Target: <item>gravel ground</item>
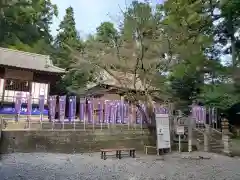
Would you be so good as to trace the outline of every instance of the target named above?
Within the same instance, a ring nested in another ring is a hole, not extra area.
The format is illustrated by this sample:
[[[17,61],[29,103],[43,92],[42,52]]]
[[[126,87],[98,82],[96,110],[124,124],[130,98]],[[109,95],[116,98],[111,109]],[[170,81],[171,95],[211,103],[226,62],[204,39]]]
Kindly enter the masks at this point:
[[[86,154],[72,154],[74,155],[64,154],[38,153],[25,154],[23,153],[17,153],[6,155],[2,155],[2,159],[0,161],[0,179],[3,180],[78,180],[141,180],[154,179],[159,180],[163,179],[176,180],[194,180],[192,179],[201,180],[240,180],[240,159],[227,157],[220,155],[197,152],[191,155],[192,157],[196,157],[200,155],[206,157],[211,157],[211,159],[198,160],[188,159],[184,159],[181,157],[186,155],[181,155],[175,153],[164,156],[164,160],[160,157],[154,156],[138,155],[135,159],[127,157],[120,160],[110,157],[106,160],[100,160],[100,153]]]

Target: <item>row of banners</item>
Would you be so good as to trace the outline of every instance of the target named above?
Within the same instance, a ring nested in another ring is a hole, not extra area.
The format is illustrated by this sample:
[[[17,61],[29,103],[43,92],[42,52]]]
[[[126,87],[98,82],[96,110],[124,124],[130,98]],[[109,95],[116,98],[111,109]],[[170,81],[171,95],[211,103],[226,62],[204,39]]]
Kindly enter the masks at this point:
[[[96,103],[93,99],[89,99],[81,98],[79,107],[78,116],[76,113],[77,108],[76,103],[76,96],[70,96],[68,100],[68,104],[66,104],[67,101],[66,96],[59,96],[59,103],[57,103],[57,96],[49,96],[48,102],[48,106],[46,109],[44,104],[45,100],[44,94],[39,96],[39,102],[38,107],[33,107],[31,95],[27,99],[23,99],[22,95],[18,93],[15,99],[15,104],[14,108],[4,107],[0,109],[0,114],[26,115],[28,116],[35,115],[40,115],[42,121],[42,116],[49,116],[50,120],[54,120],[57,109],[59,116],[59,120],[62,121],[65,119],[66,112],[66,108],[68,105],[68,120],[73,121],[77,115],[81,121],[82,120],[87,119],[88,122],[94,122],[92,121],[101,122],[106,122],[127,123],[128,119],[131,119],[130,114],[132,114],[130,104],[122,101],[117,100],[113,101],[105,101],[104,103],[100,101]],[[208,112],[206,108],[201,106],[192,106],[192,116],[198,123],[202,123],[206,122],[206,113],[215,121],[214,109]],[[166,108],[160,107],[155,107],[154,109],[155,113],[164,114],[168,113]],[[135,113],[136,123],[142,122],[142,115],[140,111],[136,109]],[[146,109],[143,103],[142,105],[143,112]],[[26,102],[26,107],[23,107],[23,102]]]
[[[76,113],[77,108],[76,101],[76,96],[70,96],[68,100],[68,104],[66,104],[67,101],[66,96],[59,96],[59,100],[57,104],[57,96],[50,96],[48,100],[48,110],[44,109],[44,100],[45,102],[44,96],[39,95],[39,103],[38,108],[33,109],[31,97],[27,97],[27,107],[23,110],[22,106],[23,98],[18,94],[15,99],[15,106],[9,114],[22,115],[29,115],[27,116],[36,115],[40,115],[40,120],[44,116],[49,115],[50,120],[56,121],[55,120],[56,109],[58,112],[60,121],[64,121],[66,112],[66,106],[68,106],[68,121],[74,121],[75,117],[79,116],[80,121],[83,121],[84,119],[90,123],[94,122],[105,123],[127,123],[133,116],[129,115],[134,111],[131,111],[132,106],[124,101],[104,101],[106,102],[101,101],[97,102],[90,99],[81,98],[80,101],[78,115]],[[135,118],[136,123],[142,123],[142,113],[136,108]],[[155,108],[155,112],[165,114],[167,113],[167,109],[162,107],[158,107],[160,108]],[[142,104],[143,111],[146,111],[144,104]],[[2,110],[1,114],[4,114],[4,111]]]

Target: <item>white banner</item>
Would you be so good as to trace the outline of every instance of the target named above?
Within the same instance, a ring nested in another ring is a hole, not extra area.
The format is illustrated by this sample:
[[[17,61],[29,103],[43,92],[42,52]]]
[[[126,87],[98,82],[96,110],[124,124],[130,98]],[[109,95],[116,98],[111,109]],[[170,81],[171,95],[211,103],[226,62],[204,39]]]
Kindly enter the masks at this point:
[[[160,149],[171,148],[170,137],[170,127],[169,118],[168,114],[156,114],[156,119],[157,141],[157,149]]]

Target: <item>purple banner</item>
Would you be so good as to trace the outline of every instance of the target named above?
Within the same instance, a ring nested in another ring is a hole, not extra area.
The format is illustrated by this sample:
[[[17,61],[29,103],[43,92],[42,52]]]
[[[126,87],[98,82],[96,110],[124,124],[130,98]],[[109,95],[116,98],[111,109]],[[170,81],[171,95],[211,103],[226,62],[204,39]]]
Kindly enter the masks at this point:
[[[56,96],[50,96],[49,99],[49,109],[50,117],[50,121],[54,121],[55,119],[56,105]]]
[[[76,115],[76,96],[72,96],[73,104],[73,118],[75,121]]]
[[[129,105],[130,104],[126,103],[124,105],[124,123],[128,123],[129,117]]]
[[[118,124],[122,123],[121,114],[121,106],[120,102],[117,102],[116,109],[116,123],[120,123]]]
[[[93,105],[91,100],[88,100],[88,122],[91,123],[93,122]]]
[[[194,120],[195,118],[196,123],[206,123],[206,108],[205,108],[201,106],[193,106],[192,111],[192,116]]]
[[[85,114],[85,110],[86,100],[85,98],[80,98],[80,105],[79,109],[80,107],[79,112],[80,121],[84,121]]]
[[[105,110],[104,117],[104,123],[109,123],[109,111],[110,113],[109,107],[110,109],[109,102],[107,101],[105,101],[105,103],[104,107],[105,105],[104,110]]]
[[[121,100],[119,106],[120,106],[119,109],[120,112],[119,113],[121,123],[124,124],[124,101]]]
[[[114,117],[113,112],[113,106],[111,102],[109,105],[109,116],[108,123],[113,123],[113,117],[114,119],[113,115]]]
[[[103,123],[103,106],[102,102],[98,102],[98,121],[99,123]]]
[[[144,117],[143,115],[141,116],[141,120],[143,124],[145,123],[144,119],[145,117],[144,116],[146,116],[146,119],[148,117],[147,110],[145,104],[142,104],[142,110],[143,108]]]
[[[59,119],[60,121],[64,121],[65,117],[65,113],[66,103],[66,96],[59,96]]]
[[[75,119],[76,111],[76,96],[70,96],[69,99],[69,121],[73,121]]]

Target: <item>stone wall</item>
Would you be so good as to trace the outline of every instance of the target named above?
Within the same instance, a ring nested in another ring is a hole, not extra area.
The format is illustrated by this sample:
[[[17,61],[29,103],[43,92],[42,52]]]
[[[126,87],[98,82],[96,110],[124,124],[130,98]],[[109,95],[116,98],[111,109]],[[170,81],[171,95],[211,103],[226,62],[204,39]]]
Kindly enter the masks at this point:
[[[69,130],[61,131],[53,131],[49,130],[41,131],[2,131],[1,143],[0,145],[2,153],[21,152],[49,152],[72,153],[91,152],[98,151],[102,148],[127,147],[133,147],[138,150],[143,151],[143,145],[148,144],[150,136],[147,130],[118,130],[114,129],[110,130],[103,129],[105,130],[97,130],[93,132],[89,130],[90,131],[73,131]]]

